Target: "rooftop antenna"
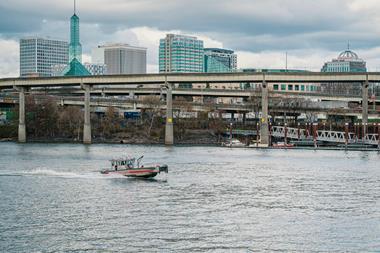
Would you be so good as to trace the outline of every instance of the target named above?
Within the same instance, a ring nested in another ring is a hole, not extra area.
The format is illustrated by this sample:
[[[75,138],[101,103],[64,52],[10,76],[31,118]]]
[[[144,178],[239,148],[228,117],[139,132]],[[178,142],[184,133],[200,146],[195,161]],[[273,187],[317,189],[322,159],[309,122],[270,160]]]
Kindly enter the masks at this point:
[[[74,0],[74,14],[76,14],[76,0]]]
[[[349,52],[350,49],[350,42],[348,40],[347,48]]]

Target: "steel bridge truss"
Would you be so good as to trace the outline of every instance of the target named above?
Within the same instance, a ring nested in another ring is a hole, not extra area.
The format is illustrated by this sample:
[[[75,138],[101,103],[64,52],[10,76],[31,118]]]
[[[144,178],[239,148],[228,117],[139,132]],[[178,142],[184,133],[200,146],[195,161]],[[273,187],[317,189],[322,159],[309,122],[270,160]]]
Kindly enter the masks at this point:
[[[313,132],[306,129],[293,128],[289,127],[279,126],[271,126],[271,136],[274,137],[285,138],[286,134],[286,138],[300,140],[314,140],[314,136]],[[346,132],[335,131],[319,130],[316,133],[316,141],[330,142],[335,143],[346,143]],[[379,134],[366,134],[363,138],[359,140],[355,134],[356,133],[349,132],[347,135],[347,143],[351,144],[358,143],[372,145],[379,145]]]

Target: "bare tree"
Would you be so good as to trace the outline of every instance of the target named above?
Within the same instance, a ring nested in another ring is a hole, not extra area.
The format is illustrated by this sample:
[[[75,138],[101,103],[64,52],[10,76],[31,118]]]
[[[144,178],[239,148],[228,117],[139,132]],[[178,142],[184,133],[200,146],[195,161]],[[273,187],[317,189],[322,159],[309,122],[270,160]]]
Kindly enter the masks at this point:
[[[158,97],[148,96],[150,97],[145,97],[142,102],[146,107],[146,114],[148,115],[148,119],[149,126],[147,130],[147,135],[150,136],[154,123],[156,117],[161,108],[160,109],[161,103],[160,98]]]
[[[73,138],[74,137],[78,140],[79,140],[82,132],[83,122],[83,113],[80,108],[80,107],[73,106],[70,106],[66,107],[61,107],[59,111],[58,124],[58,129],[61,136]]]

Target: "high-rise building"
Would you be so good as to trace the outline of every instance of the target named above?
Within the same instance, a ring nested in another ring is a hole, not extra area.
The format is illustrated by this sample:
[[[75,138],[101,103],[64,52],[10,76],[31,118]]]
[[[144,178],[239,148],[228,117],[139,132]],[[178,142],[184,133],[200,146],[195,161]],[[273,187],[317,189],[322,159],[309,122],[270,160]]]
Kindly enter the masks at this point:
[[[92,51],[92,55],[93,63],[98,64],[105,64],[107,67],[107,74],[113,75],[118,74],[145,74],[147,71],[147,49],[142,47],[137,47],[126,44],[108,44],[106,45],[99,46]]]
[[[348,48],[347,50],[339,54],[338,58],[337,58],[325,63],[321,70],[321,72],[367,72],[366,63],[363,59],[359,58],[357,54]]]
[[[27,76],[52,76],[52,66],[59,64],[67,64],[69,56],[68,51],[68,42],[60,40],[47,39],[38,37],[29,37],[20,39],[20,76],[24,77]]]
[[[204,70],[203,64],[204,60],[204,48],[203,41],[199,40],[195,37],[180,35],[171,34],[167,34],[165,38],[160,40],[159,53],[159,72],[203,72]]]
[[[204,51],[204,72],[212,73],[223,72],[232,72],[236,71],[237,67],[237,55],[231,50],[216,48],[205,48]]]

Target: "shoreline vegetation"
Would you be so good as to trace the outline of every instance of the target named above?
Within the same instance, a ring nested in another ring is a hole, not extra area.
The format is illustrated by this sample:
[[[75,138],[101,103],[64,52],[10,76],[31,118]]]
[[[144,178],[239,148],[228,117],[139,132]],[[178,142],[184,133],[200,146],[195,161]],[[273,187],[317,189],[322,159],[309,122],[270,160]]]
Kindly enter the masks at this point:
[[[157,144],[164,144],[165,132],[165,111],[159,108],[160,102],[159,98],[151,97],[147,97],[145,103],[150,105],[150,109],[142,110],[139,117],[131,118],[127,119],[114,108],[110,107],[106,108],[104,112],[91,112],[92,139],[93,143]],[[27,142],[59,142],[78,143],[82,142],[84,118],[82,108],[77,106],[61,106],[57,104],[55,100],[48,97],[37,103],[32,95],[26,96],[26,120]],[[228,124],[221,119],[208,119],[208,112],[198,113],[198,118],[183,118],[179,117],[180,111],[174,111],[174,136],[176,144],[185,144],[216,145],[221,143]],[[17,140],[18,128],[18,108],[17,106],[12,110],[13,118],[5,125],[0,125],[0,141]]]
[[[128,119],[113,107],[108,107],[102,112],[91,112],[92,143],[117,144],[131,144],[164,145],[165,141],[165,110],[160,109],[161,100],[157,97],[146,97],[144,103],[149,105],[147,109],[142,110],[138,117]],[[48,96],[43,99],[36,99],[31,95],[26,95],[26,120],[27,142],[34,143],[82,143],[84,116],[83,109],[79,106],[60,106],[55,100]],[[198,112],[196,118],[180,117],[181,111],[189,112],[192,108],[187,108],[186,101],[176,100],[177,106],[182,104],[185,108],[174,110],[174,145],[196,145],[219,146],[229,138],[229,122],[219,117],[209,118],[209,111]],[[0,142],[9,141],[17,142],[18,128],[18,106],[12,109],[13,118],[6,125],[0,125]],[[234,122],[233,129],[257,131],[257,122]],[[256,136],[239,136],[240,141],[248,145],[257,141]],[[298,149],[317,149],[346,150],[346,147],[333,147],[292,147]],[[347,150],[379,150],[375,148],[347,147]],[[289,122],[289,126],[296,125],[295,121]]]

